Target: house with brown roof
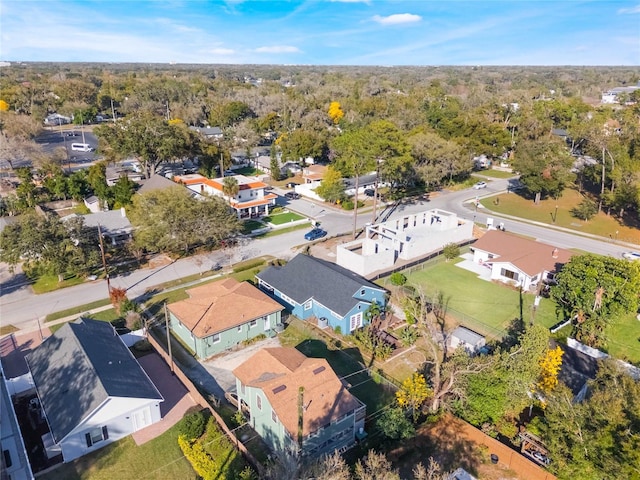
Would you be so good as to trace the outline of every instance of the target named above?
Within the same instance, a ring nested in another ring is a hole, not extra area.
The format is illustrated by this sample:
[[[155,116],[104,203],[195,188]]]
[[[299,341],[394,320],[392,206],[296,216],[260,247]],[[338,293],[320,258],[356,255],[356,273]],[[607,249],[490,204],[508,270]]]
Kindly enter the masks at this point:
[[[230,197],[224,193],[224,177],[220,178],[211,179],[199,174],[191,174],[173,177],[174,181],[183,184],[188,188],[196,193],[219,196],[229,203],[232,208],[236,211],[238,218],[245,218],[268,215],[270,206],[275,206],[277,195],[266,191],[268,185],[257,178],[240,175],[234,175],[233,178],[238,182],[238,193],[232,197]]]
[[[187,290],[188,299],[169,304],[168,309],[171,330],[178,337],[201,358],[207,358],[229,349],[260,335],[274,336],[281,326],[281,313],[284,307],[248,282],[239,282],[231,277],[223,280],[206,284]]]
[[[506,233],[499,230],[489,230],[470,247],[474,253],[473,261],[490,269],[491,273],[490,279],[521,286],[525,290],[535,290],[539,283],[553,281],[554,276],[571,257],[575,253],[548,244]]]
[[[357,438],[363,438],[366,406],[349,391],[331,368],[326,359],[309,358],[293,347],[263,348],[234,370],[239,406],[245,401],[249,408],[251,425],[274,451],[295,452],[308,456],[317,456],[337,450],[343,450],[354,444]]]

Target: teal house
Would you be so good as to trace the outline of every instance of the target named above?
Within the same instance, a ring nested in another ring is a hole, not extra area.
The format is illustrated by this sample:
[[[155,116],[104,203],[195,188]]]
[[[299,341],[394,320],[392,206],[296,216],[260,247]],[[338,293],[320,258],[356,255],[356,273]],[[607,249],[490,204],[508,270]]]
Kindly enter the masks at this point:
[[[196,353],[197,357],[204,359],[225,351],[262,334],[272,337],[281,326],[282,305],[249,283],[230,278],[186,290],[190,298],[167,305],[171,331]]]
[[[276,348],[263,348],[234,370],[239,405],[248,405],[251,425],[274,452],[295,452],[303,456],[315,457],[336,451],[343,451],[355,444],[357,440],[366,436],[364,429],[366,406],[349,391],[331,368],[326,359],[307,357],[295,348],[280,347]]]

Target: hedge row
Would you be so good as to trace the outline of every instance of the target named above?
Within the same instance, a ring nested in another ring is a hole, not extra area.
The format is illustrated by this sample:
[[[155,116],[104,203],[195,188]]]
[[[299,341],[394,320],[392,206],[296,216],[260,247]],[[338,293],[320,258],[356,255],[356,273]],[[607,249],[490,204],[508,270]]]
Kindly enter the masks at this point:
[[[217,478],[218,474],[218,468],[217,464],[214,460],[204,449],[200,442],[189,442],[184,435],[178,435],[178,443],[185,457],[190,463],[195,472],[204,480],[213,480]]]

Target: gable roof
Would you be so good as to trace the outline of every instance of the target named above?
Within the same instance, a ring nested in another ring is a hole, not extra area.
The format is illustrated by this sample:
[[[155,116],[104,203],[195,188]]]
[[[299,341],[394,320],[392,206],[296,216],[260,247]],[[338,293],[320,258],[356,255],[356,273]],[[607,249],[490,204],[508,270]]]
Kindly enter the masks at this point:
[[[286,295],[301,304],[312,298],[336,313],[344,316],[361,301],[353,297],[362,287],[385,291],[381,288],[355,273],[334,263],[303,254],[299,254],[282,267],[272,266],[257,274],[258,278]]]
[[[143,398],[160,401],[164,400],[154,385],[117,334],[111,323],[81,318],[73,322],[66,324],[25,357],[27,361],[43,408],[56,443],[62,440],[89,415],[110,397]]]
[[[141,194],[147,192],[157,190],[162,190],[170,188],[178,187],[179,185],[167,178],[163,176],[158,174],[154,174],[148,179],[143,181],[141,186],[137,193]]]
[[[102,232],[114,234],[121,233],[127,233],[131,232],[133,228],[127,216],[124,207],[116,210],[103,211],[81,215],[75,214],[71,214],[62,218],[63,221],[81,216],[84,219],[84,226],[96,228],[100,225]]]
[[[254,286],[247,282],[239,282],[231,277],[224,280],[210,283],[187,290],[190,298],[170,304],[168,308],[193,334],[200,338],[204,338],[264,316],[283,310],[282,305],[274,300]]]
[[[299,389],[303,386],[303,435],[306,436],[332,421],[337,419],[359,407],[364,405],[348,391],[325,359],[309,358],[294,348],[289,347],[263,348],[234,370],[233,374],[245,385],[261,389],[281,422],[292,437],[296,439],[298,428],[298,403]]]
[[[551,245],[524,238],[497,230],[490,230],[470,246],[474,249],[479,249],[497,255],[497,258],[489,259],[487,263],[505,262],[512,264],[530,276],[545,270],[551,272],[557,271],[557,266],[567,263],[574,253],[568,250],[558,248]]]
[[[485,337],[463,326],[459,326],[451,332],[451,336],[454,336],[465,343],[471,345],[475,345]]]

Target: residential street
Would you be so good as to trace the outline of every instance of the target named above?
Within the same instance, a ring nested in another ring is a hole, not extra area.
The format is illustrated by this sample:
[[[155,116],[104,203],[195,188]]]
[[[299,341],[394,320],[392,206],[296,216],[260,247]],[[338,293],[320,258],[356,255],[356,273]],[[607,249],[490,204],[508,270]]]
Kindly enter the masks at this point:
[[[298,230],[293,232],[261,239],[250,240],[232,252],[217,251],[204,256],[181,259],[164,266],[136,271],[112,278],[110,283],[115,287],[127,289],[129,298],[137,298],[153,287],[163,283],[211,269],[214,264],[226,265],[263,255],[290,259],[306,242],[302,237],[307,230]],[[12,277],[4,266],[0,272],[0,283],[2,290],[0,297],[0,313],[3,325],[12,324],[20,329],[30,331],[38,329],[38,320],[43,321],[48,314],[107,298],[106,281],[96,281],[40,295],[34,295],[28,285],[12,286],[8,283]],[[619,258],[628,247],[550,227],[521,222],[511,218],[501,218],[496,223],[504,222],[506,231],[525,235],[564,248],[573,248]],[[468,189],[456,192],[444,192],[430,200],[421,200],[411,203],[388,207],[380,212],[379,219],[386,219],[434,208],[451,211],[466,219],[486,223],[488,217],[499,219],[497,215],[488,214],[479,209],[476,213],[473,203],[480,191]],[[288,207],[321,223],[322,228],[331,236],[352,231],[353,213],[340,211],[307,200],[301,199],[289,202]],[[508,180],[494,180],[481,192],[482,196],[507,190]],[[372,221],[371,210],[366,210],[358,216],[358,228]]]

